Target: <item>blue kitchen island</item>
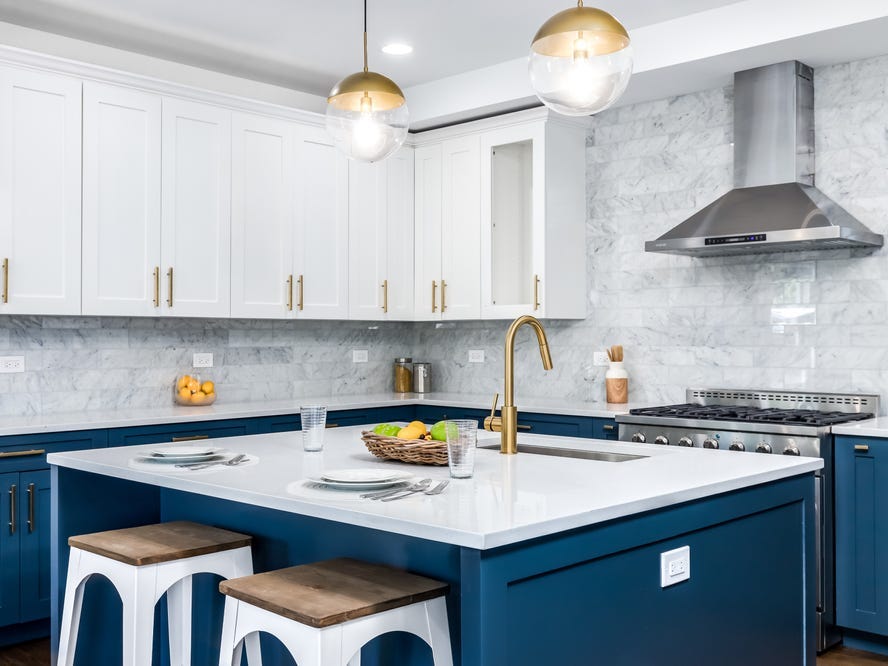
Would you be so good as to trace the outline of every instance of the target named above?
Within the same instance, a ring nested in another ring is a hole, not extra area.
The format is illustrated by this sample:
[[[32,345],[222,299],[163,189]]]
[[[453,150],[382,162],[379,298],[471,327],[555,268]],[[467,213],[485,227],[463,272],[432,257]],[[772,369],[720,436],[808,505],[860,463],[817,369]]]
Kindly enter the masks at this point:
[[[302,453],[299,432],[217,439],[219,445],[257,457],[252,466],[191,472],[147,469],[132,462],[135,455],[152,447],[126,447],[52,454],[53,642],[55,651],[68,552],[67,539],[70,535],[184,518],[254,535],[254,565],[257,572],[344,555],[389,564],[448,582],[451,587],[447,600],[455,662],[464,666],[599,665],[814,665],[815,560],[814,555],[814,475],[822,460],[527,435],[521,443],[635,455],[620,463],[524,453],[506,457],[491,449],[479,449],[474,478],[454,481],[442,496],[417,496],[385,504],[357,498],[355,494],[316,488],[305,481],[328,468],[399,466],[423,477],[447,478],[447,468],[409,466],[373,459],[360,442],[360,426],[329,431],[323,454]],[[77,665],[120,663],[119,601],[109,584],[101,579],[87,583]],[[216,580],[208,576],[194,580],[194,664],[216,665],[222,608]],[[430,650],[417,638],[389,634],[364,648],[362,664],[430,665]],[[660,554],[686,545],[690,548],[690,579],[662,588]],[[265,665],[293,664],[271,637],[262,636]],[[167,663],[162,603],[157,610],[157,663]]]

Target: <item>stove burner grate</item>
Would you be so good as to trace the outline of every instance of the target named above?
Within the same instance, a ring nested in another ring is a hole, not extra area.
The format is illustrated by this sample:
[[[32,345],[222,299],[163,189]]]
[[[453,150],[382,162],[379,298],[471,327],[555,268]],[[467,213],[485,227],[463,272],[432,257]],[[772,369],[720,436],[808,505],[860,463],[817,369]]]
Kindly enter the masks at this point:
[[[874,414],[868,413],[827,412],[807,409],[794,409],[764,408],[745,406],[713,405],[706,406],[692,403],[629,410],[630,414],[666,418],[679,418],[705,420],[751,422],[822,427],[872,418]]]

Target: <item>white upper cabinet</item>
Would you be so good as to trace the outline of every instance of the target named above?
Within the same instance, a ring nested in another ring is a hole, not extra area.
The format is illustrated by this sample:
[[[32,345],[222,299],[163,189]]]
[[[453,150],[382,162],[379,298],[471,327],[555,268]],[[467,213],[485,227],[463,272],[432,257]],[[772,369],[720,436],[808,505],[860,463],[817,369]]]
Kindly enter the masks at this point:
[[[386,209],[387,213],[386,246],[387,268],[385,277],[387,293],[385,293],[388,319],[401,320],[412,320],[414,315],[414,263],[423,260],[415,255],[414,246],[414,151],[409,148],[403,148],[385,161],[386,175]]]
[[[440,300],[443,319],[477,319],[481,317],[480,260],[480,140],[476,134],[444,141],[442,145],[442,176],[441,241],[442,263]]]
[[[231,167],[231,111],[219,107],[164,97],[162,116],[162,203],[161,226],[163,289],[168,313],[177,316],[225,317],[230,315]]]
[[[295,217],[293,285],[294,312],[298,318],[327,319],[347,319],[349,315],[349,162],[335,147],[326,131],[319,127],[297,126],[295,148],[297,168],[293,186],[295,190]]]
[[[161,100],[159,96],[130,89],[87,82],[83,87],[83,314],[139,316],[153,315],[160,312],[160,196]]]
[[[285,318],[292,310],[294,200],[293,196],[296,185],[294,126],[285,121],[244,114],[234,114],[232,120],[231,261],[231,316],[247,318]]]
[[[414,154],[415,240],[414,302],[415,309],[414,318],[418,320],[437,320],[441,318],[440,301],[440,285],[442,270],[441,233],[442,147],[440,143],[417,147]]]
[[[0,66],[0,263],[1,290],[0,313],[63,315],[81,314],[81,100],[82,84],[78,79]]]
[[[387,260],[386,196],[387,188],[385,163],[365,163],[352,160],[348,162],[349,174],[349,318],[360,320],[381,320],[386,318],[385,299]]]

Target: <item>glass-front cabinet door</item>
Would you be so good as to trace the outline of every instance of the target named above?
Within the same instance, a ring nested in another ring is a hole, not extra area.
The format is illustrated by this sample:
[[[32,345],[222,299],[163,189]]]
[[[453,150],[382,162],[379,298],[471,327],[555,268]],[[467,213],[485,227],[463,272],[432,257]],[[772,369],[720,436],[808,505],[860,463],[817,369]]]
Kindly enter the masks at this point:
[[[501,128],[482,133],[481,160],[481,198],[482,318],[511,318],[524,314],[544,315],[541,286],[544,270],[545,224],[545,199],[544,126],[541,122]]]

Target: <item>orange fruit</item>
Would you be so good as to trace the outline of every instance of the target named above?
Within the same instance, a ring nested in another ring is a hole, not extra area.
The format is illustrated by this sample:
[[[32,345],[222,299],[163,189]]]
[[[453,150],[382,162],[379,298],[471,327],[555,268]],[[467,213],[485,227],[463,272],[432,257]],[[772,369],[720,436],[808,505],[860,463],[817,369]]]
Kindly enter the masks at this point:
[[[189,400],[191,397],[191,391],[187,387],[183,387],[179,389],[178,394],[179,398],[183,400]]]
[[[214,383],[211,381],[205,381],[201,386],[201,391],[208,395],[214,393]]]
[[[197,380],[193,378],[189,378],[189,380],[187,383],[187,388],[193,393],[200,391],[200,384]]]
[[[177,389],[181,390],[182,389],[187,387],[187,385],[191,378],[187,375],[179,378],[177,382]]]
[[[202,391],[198,391],[193,393],[190,398],[193,403],[199,403],[203,402],[207,395]]]

